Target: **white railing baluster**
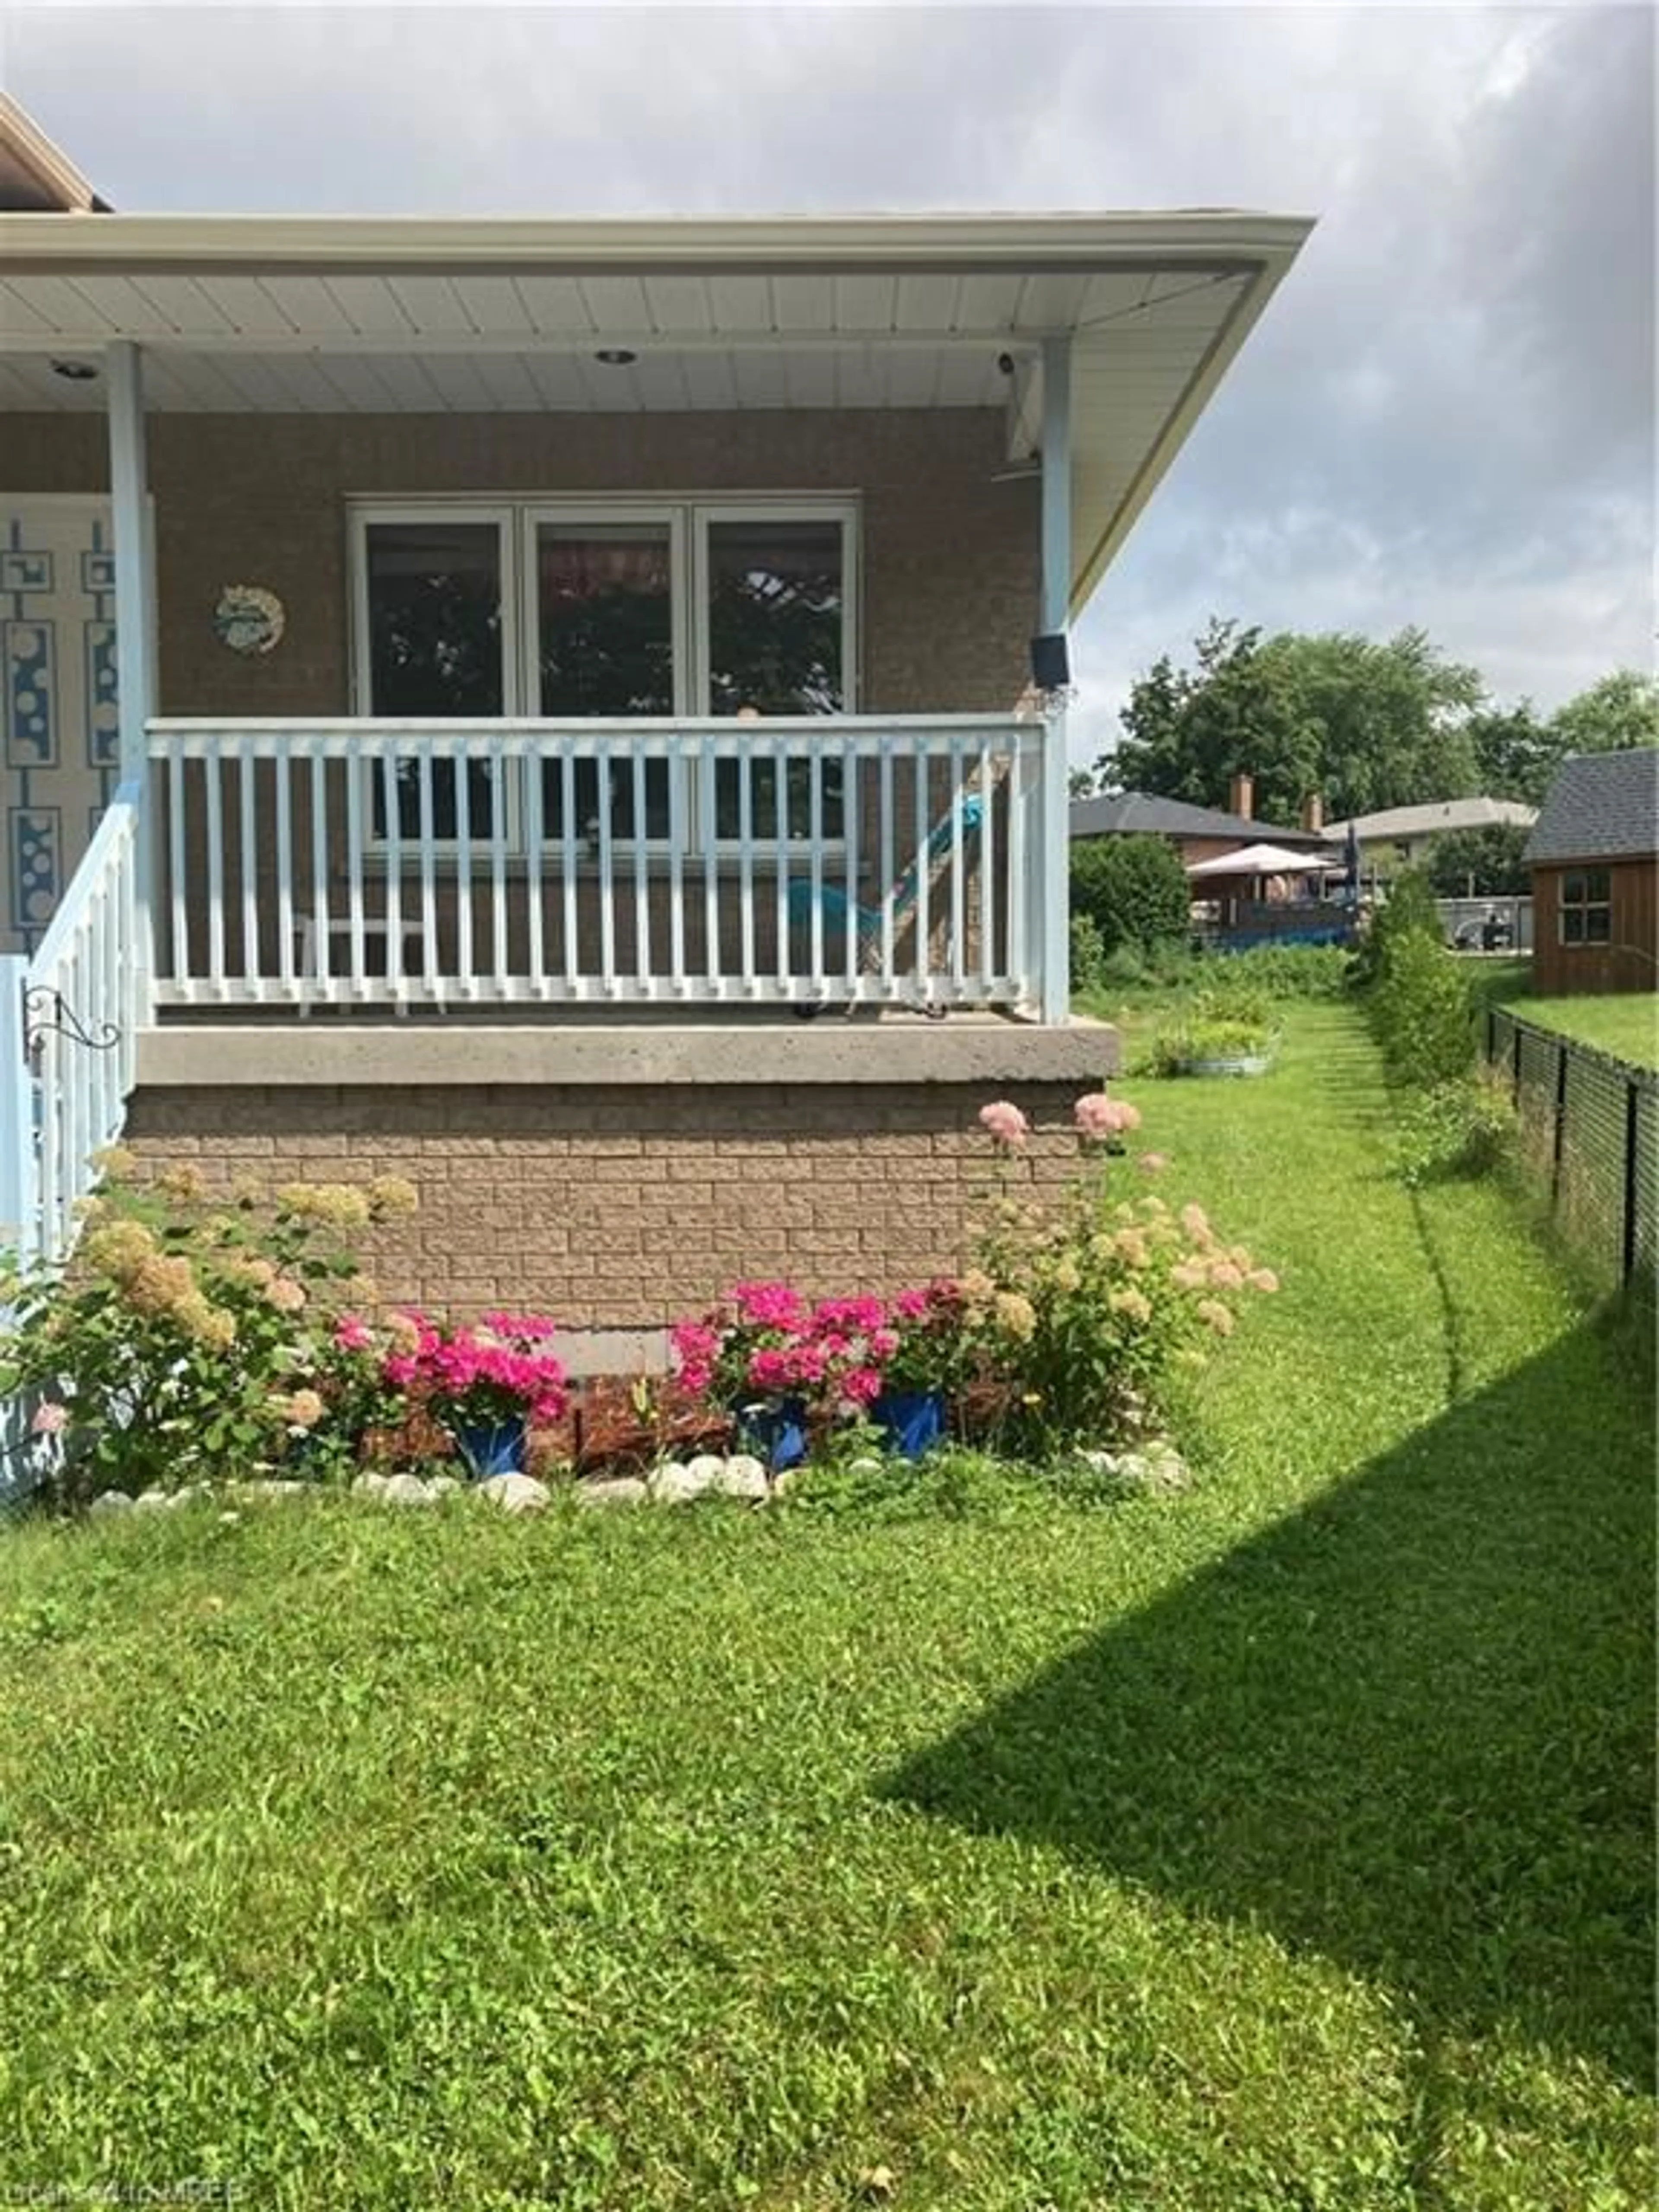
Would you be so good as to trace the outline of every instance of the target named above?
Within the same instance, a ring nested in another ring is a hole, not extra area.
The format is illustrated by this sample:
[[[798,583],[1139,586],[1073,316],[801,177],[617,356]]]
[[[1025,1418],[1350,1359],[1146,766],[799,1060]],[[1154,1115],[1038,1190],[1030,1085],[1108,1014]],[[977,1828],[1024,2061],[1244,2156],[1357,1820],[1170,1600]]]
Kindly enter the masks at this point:
[[[497,995],[506,995],[510,978],[508,923],[509,909],[507,869],[509,832],[507,817],[507,774],[502,744],[499,735],[490,739],[491,810],[492,973]],[[539,775],[539,764],[532,757],[524,770],[526,775]]]
[[[417,760],[422,975],[428,998],[441,1001],[437,936],[435,823],[432,741],[429,737],[422,741]]]
[[[258,878],[258,851],[255,781],[259,763],[239,745],[237,750],[239,788],[239,835],[240,848],[242,976],[245,982],[252,982],[256,997],[264,996],[262,951],[259,938],[259,907]]]
[[[206,781],[206,826],[209,905],[208,922],[209,977],[214,996],[222,999],[226,995],[225,867],[222,792],[225,756],[222,741],[204,762]]]
[[[578,992],[580,974],[580,868],[583,847],[577,817],[576,762],[568,740],[562,740],[559,759],[561,836],[560,863],[562,930],[562,975],[568,993],[574,997]]]
[[[633,858],[635,881],[635,976],[642,994],[650,995],[652,968],[648,866],[646,814],[647,774],[645,759],[638,750],[633,751],[630,763],[634,828]]]
[[[685,775],[690,773],[689,756],[678,744],[668,760],[668,833],[670,850],[669,892],[670,975],[672,993],[676,999],[684,998],[685,988],[685,947],[684,853],[688,836],[684,807]]]
[[[189,911],[186,897],[186,836],[185,807],[186,764],[182,755],[174,750],[167,757],[171,928],[169,980],[183,987],[186,996],[194,997],[194,983],[191,961]]]
[[[840,750],[842,826],[844,846],[844,879],[843,951],[846,985],[849,999],[857,996],[860,977],[859,863],[861,806],[863,792],[862,762],[854,740],[843,736]]]
[[[810,956],[814,999],[821,994],[824,981],[823,924],[824,854],[823,802],[823,755],[820,745],[813,742],[809,755],[808,826],[810,846],[810,869],[811,914]]]
[[[401,1006],[404,994],[403,975],[403,926],[401,791],[398,779],[399,755],[388,750],[382,757],[386,814],[386,853],[385,951],[386,996]]]
[[[965,882],[966,830],[964,811],[967,793],[964,770],[965,751],[962,740],[952,738],[950,749],[951,860],[950,864],[951,936],[950,975],[955,997],[962,996],[965,971]]]
[[[753,996],[757,978],[757,930],[752,772],[753,753],[746,739],[736,756],[738,796],[741,949],[741,975],[745,995]]]
[[[979,852],[976,878],[979,887],[978,914],[981,993],[988,1004],[995,997],[996,957],[996,872],[995,803],[999,783],[994,755],[989,744],[981,739],[977,754],[977,787],[980,806]]]
[[[322,995],[331,998],[331,920],[329,884],[329,763],[320,753],[313,756],[310,765],[310,801],[312,822],[312,856],[308,906],[316,967]],[[310,978],[301,978],[301,992],[310,988]]]
[[[881,892],[881,953],[880,976],[884,996],[891,994],[896,979],[894,902],[889,888],[894,884],[896,822],[894,745],[890,738],[884,738],[880,757]]]
[[[793,947],[789,914],[788,756],[775,753],[772,761],[775,808],[775,931],[774,977],[789,980],[793,978]]]
[[[695,740],[689,772],[695,776],[700,817],[696,827],[702,849],[703,902],[703,958],[700,975],[701,995],[717,998],[725,996],[721,958],[721,930],[716,854],[718,842],[718,782],[720,762],[714,741]]]
[[[611,757],[608,742],[601,738],[597,758],[597,821],[600,936],[600,995],[608,995],[614,987],[616,973],[615,902],[611,815]]]
[[[285,997],[292,994],[295,978],[294,955],[294,860],[291,808],[292,755],[287,738],[279,736],[275,762],[277,870],[277,971]]]
[[[373,773],[370,764],[354,757],[346,760],[347,796],[349,972],[351,990],[362,994],[366,973],[365,915],[363,868],[365,853],[363,797],[366,780]]]
[[[476,979],[474,972],[472,899],[472,847],[471,793],[471,758],[468,756],[457,758],[453,763],[456,811],[456,964],[459,990],[465,998],[476,997]]]
[[[548,997],[545,963],[544,901],[544,897],[545,846],[544,789],[538,766],[533,756],[522,762],[524,826],[526,849],[525,891],[530,988],[534,997]]]
[[[914,870],[915,894],[915,980],[924,1003],[930,1003],[931,931],[928,840],[930,835],[931,797],[930,757],[924,747],[915,753],[914,769],[915,799],[914,854],[909,865]]]

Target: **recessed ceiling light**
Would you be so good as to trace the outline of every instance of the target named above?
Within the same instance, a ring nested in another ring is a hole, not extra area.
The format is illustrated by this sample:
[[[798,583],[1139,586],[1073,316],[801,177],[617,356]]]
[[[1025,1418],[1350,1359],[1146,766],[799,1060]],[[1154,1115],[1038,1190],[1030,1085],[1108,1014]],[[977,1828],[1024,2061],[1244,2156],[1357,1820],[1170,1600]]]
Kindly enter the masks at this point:
[[[597,351],[594,357],[599,362],[605,365],[619,367],[631,365],[637,360],[637,355],[634,350],[624,348],[606,348]]]
[[[52,372],[58,376],[70,381],[86,381],[94,380],[100,372],[94,363],[71,359],[54,359],[50,362]]]

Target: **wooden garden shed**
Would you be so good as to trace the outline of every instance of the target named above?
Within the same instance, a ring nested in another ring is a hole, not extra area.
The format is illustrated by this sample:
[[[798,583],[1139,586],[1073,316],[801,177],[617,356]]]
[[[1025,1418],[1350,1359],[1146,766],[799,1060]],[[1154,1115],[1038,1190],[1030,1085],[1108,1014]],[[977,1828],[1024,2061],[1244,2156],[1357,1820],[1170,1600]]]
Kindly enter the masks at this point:
[[[1659,750],[1644,748],[1569,758],[1552,784],[1525,853],[1532,871],[1534,906],[1534,988],[1541,995],[1605,993],[1655,988],[1659,904],[1656,898],[1656,872],[1659,866]]]

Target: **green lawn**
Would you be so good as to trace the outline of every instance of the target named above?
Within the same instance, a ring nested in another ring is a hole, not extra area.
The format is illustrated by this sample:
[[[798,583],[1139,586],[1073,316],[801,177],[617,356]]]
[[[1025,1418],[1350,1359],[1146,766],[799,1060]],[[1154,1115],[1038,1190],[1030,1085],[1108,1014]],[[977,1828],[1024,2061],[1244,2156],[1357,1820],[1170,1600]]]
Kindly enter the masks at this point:
[[[1624,1060],[1648,1068],[1659,1068],[1659,994],[1646,992],[1593,996],[1546,998],[1519,995],[1503,1000],[1517,1017],[1570,1036]]]
[[[0,2196],[224,2176],[259,2208],[823,2212],[872,2200],[941,2212],[1613,2212],[1651,2201],[1652,1417],[1625,1340],[1585,1316],[1496,1190],[1443,1186],[1415,1200],[1384,1175],[1389,1120],[1358,1016],[1331,1005],[1289,1008],[1283,1065],[1259,1083],[1132,1085],[1177,1196],[1197,1195],[1285,1279],[1243,1326],[1208,1391],[1198,1485],[1182,1496],[1082,1510],[1034,1492],[862,1521],[797,1506],[505,1522],[467,1504],[430,1518],[340,1499],[15,1533],[0,1561]]]

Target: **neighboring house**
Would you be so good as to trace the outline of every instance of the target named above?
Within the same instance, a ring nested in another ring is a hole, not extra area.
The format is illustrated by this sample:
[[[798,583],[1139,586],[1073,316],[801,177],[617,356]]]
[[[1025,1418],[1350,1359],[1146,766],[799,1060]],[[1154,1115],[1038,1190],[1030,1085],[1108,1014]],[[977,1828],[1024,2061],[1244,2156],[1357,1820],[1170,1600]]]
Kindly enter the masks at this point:
[[[240,1164],[374,1146],[426,1188],[428,1228],[381,1275],[404,1297],[524,1299],[595,1322],[648,1320],[746,1270],[879,1281],[945,1262],[958,1242],[978,1103],[1004,1089],[1046,1115],[1110,1061],[1110,1035],[1068,1028],[1064,639],[1301,246],[1306,222],[1237,213],[608,221],[231,217],[76,213],[0,214],[0,655],[4,927],[34,990],[123,1039],[107,1066],[38,1020],[29,1039],[46,1096],[46,1243],[65,1239],[77,1161],[127,1115],[134,1140]],[[864,1011],[980,1009],[1000,1025],[792,1024],[793,1008],[852,1003]],[[499,1141],[514,1165],[486,1219],[451,1169]],[[885,1138],[933,1176],[872,1187],[866,1164]],[[0,1223],[30,1214],[27,1174],[0,1163]],[[0,126],[14,167],[44,141],[9,110]]]
[[[1532,870],[1534,907],[1533,988],[1540,995],[1652,989],[1659,950],[1659,902],[1656,902],[1656,873],[1659,867],[1659,750],[1644,749],[1574,757],[1563,763],[1550,786],[1523,856]]]
[[[1520,802],[1477,796],[1384,810],[1329,824],[1328,835],[1340,842],[1353,829],[1367,872],[1414,866],[1425,860],[1434,839],[1450,833],[1477,830],[1501,824],[1531,827],[1537,811]]]
[[[1231,811],[1203,807],[1153,794],[1133,792],[1104,794],[1072,802],[1069,834],[1073,842],[1106,836],[1143,834],[1158,835],[1175,845],[1187,866],[1208,860],[1262,841],[1292,850],[1322,850],[1330,844],[1329,835],[1320,828],[1317,801],[1308,801],[1301,826],[1289,830],[1257,821],[1251,813],[1252,791],[1250,778],[1241,776],[1233,780]]]

